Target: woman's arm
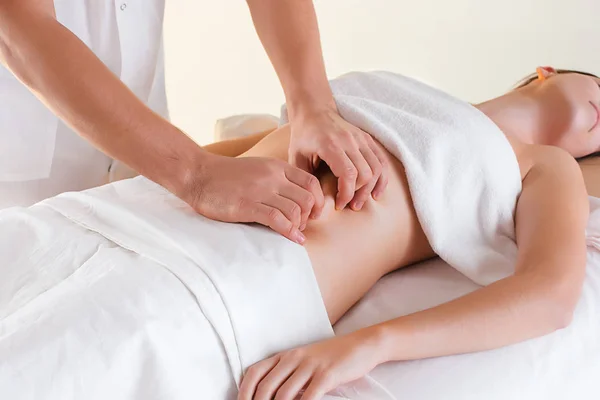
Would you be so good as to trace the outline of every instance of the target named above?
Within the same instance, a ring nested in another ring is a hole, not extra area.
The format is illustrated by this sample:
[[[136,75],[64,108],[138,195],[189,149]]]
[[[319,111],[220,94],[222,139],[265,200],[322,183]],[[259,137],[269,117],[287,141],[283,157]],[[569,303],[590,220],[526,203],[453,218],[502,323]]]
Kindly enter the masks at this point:
[[[270,399],[270,395],[277,394],[276,400],[290,400],[308,383],[303,400],[316,400],[335,387],[361,377],[378,364],[388,361],[403,361],[493,349],[550,333],[568,325],[580,294],[586,265],[585,228],[589,212],[585,186],[578,165],[572,157],[560,149],[547,147],[540,150],[536,157],[536,162],[523,181],[523,190],[518,202],[516,216],[516,232],[519,251],[514,275],[457,299],[433,308],[389,321],[343,336],[278,354],[251,367],[244,378],[240,392],[240,399],[247,400],[255,393],[254,400]]]
[[[247,136],[226,140],[212,143],[203,147],[203,149],[211,153],[229,157],[237,157],[250,149],[269,134],[273,131],[269,130]]]
[[[517,205],[516,218],[516,232],[519,251],[514,275],[448,303],[382,324],[374,329],[381,329],[382,349],[387,360],[405,360],[440,356],[491,349],[511,344],[550,333],[569,324],[581,290],[585,273],[586,257],[585,228],[589,213],[586,189],[578,165],[572,157],[558,148],[543,148],[536,162],[523,181],[523,190]]]

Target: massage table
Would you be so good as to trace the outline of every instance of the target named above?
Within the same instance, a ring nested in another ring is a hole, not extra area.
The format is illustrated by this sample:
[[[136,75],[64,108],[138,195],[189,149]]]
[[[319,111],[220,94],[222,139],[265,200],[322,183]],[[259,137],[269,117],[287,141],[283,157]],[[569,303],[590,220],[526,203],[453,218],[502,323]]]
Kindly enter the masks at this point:
[[[79,193],[64,194],[29,208],[0,213],[0,236],[0,392],[2,398],[36,400],[98,399],[125,400],[183,399],[233,400],[236,396],[233,380],[239,380],[244,367],[279,349],[323,339],[332,333],[304,250],[270,231],[239,224],[224,224],[200,218],[179,199],[142,177]],[[549,335],[492,351],[406,362],[391,362],[378,366],[364,379],[328,395],[326,400],[461,399],[591,400],[600,398],[600,199],[590,197],[591,213],[587,229],[587,273],[582,294],[570,326]],[[477,289],[477,285],[440,260],[436,259],[393,272],[379,281],[333,328],[339,335],[439,304]],[[284,297],[290,304],[279,304]]]
[[[587,231],[588,240],[587,275],[581,299],[571,325],[542,339],[533,339],[522,343],[491,351],[425,360],[386,363],[376,368],[369,376],[383,387],[389,396],[381,395],[382,400],[389,398],[419,400],[442,399],[446,400],[493,399],[554,400],[564,399],[595,400],[600,399],[600,198],[589,197],[591,214]],[[437,258],[389,274],[380,280],[334,327],[336,334],[348,333],[367,326],[432,307],[476,290],[479,286],[441,260]],[[249,134],[248,126],[260,131],[276,128],[272,123],[277,118],[261,115],[237,115],[218,121],[215,127],[215,141]]]

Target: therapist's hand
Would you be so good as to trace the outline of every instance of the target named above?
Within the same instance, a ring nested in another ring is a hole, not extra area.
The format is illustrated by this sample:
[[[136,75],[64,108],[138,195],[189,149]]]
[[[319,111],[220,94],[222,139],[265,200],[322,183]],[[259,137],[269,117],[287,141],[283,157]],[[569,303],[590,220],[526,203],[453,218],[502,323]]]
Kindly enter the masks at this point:
[[[301,232],[304,228],[309,217],[317,218],[321,212],[324,202],[323,194],[318,180],[312,175],[281,160],[268,158],[232,158],[206,153],[202,158],[201,172],[192,174],[187,194],[181,197],[186,201],[199,213],[209,218],[226,222],[258,223],[269,227],[296,243],[303,244],[305,239]]]
[[[338,192],[336,198],[336,209],[343,209],[349,204],[353,210],[360,210],[371,195],[375,200],[382,194],[388,184],[388,164],[385,156],[370,135],[344,120],[333,107],[324,110],[296,113],[291,122],[291,135],[289,153],[290,163],[306,171],[311,172],[315,169],[321,160],[325,162],[338,179]]]

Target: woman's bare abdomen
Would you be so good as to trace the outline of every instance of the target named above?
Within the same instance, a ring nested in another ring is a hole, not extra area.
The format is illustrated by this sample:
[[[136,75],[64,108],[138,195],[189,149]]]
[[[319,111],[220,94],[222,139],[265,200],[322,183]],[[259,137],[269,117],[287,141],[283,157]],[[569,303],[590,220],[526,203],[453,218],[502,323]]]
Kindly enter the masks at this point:
[[[380,201],[368,200],[361,211],[357,212],[348,208],[339,211],[335,210],[334,202],[338,180],[328,171],[319,177],[325,198],[325,206],[321,218],[309,221],[304,233],[307,239],[305,247],[311,260],[315,275],[331,322],[335,322],[385,274],[399,268],[435,256],[417,219],[409,191],[403,166],[399,161],[386,151],[390,165],[388,186]],[[290,133],[289,126],[284,126],[267,136],[241,156],[263,156],[280,158],[286,160]]]

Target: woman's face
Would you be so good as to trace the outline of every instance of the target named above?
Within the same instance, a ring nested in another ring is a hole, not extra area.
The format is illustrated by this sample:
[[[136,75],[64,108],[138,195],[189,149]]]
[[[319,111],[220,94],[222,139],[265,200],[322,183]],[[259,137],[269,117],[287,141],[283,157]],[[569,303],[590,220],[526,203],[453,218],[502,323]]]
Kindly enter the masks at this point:
[[[547,78],[543,81],[538,81],[538,94],[541,98],[543,121],[543,131],[548,134],[548,142],[561,147],[568,151],[575,157],[582,157],[600,150],[600,79],[576,73],[559,74],[555,73],[547,73]]]

